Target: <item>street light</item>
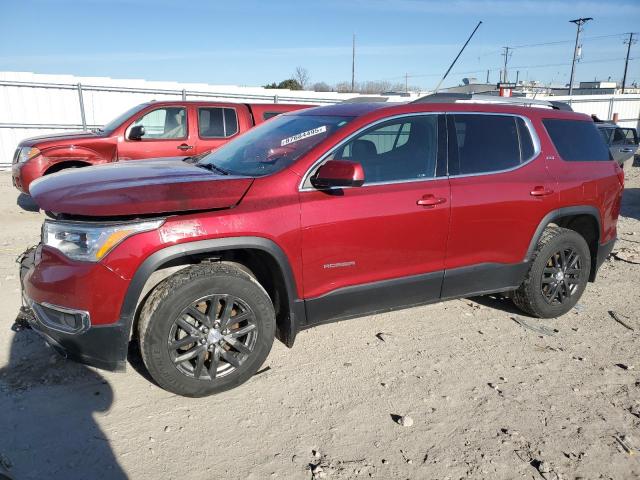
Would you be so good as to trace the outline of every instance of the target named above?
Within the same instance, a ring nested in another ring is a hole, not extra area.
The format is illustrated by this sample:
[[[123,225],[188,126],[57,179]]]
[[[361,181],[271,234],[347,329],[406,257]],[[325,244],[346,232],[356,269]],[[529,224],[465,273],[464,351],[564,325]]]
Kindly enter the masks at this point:
[[[583,29],[583,25],[587,22],[594,19],[591,17],[587,17],[585,18],[580,18],[570,21],[570,23],[575,23],[577,27],[576,37],[573,56],[571,72],[569,86],[569,96],[572,96],[575,66],[578,50],[579,35]]]

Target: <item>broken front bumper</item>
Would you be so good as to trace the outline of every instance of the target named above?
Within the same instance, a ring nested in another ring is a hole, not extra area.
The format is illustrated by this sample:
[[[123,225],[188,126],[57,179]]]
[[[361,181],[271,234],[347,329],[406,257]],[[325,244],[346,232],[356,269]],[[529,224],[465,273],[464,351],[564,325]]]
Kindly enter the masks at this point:
[[[33,270],[35,264],[36,248],[31,248],[18,258],[23,300],[29,311],[23,316],[31,328],[44,337],[45,341],[62,355],[85,364],[108,370],[124,370],[126,362],[128,339],[128,333],[121,324],[98,325],[92,325],[90,313],[86,311],[68,308],[45,302],[37,302],[30,298],[25,291],[25,282],[29,282],[29,272]]]

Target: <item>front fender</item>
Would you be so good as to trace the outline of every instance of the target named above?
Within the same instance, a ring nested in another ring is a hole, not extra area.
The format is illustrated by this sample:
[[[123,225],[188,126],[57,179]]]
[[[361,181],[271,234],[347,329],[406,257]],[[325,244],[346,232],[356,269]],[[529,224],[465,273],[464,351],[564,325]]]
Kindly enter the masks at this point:
[[[90,147],[69,145],[70,146],[57,146],[45,149],[41,153],[42,158],[46,160],[47,167],[49,168],[57,164],[65,162],[82,162],[88,165],[95,165],[114,161],[115,157],[115,146],[112,146],[96,149]]]
[[[261,250],[272,256],[281,269],[286,288],[288,305],[290,314],[283,340],[288,346],[292,345],[300,325],[305,324],[305,317],[304,302],[300,298],[293,273],[287,257],[283,250],[273,241],[260,237],[244,236],[238,237],[203,240],[173,245],[162,249],[152,254],[146,258],[136,271],[128,287],[121,309],[118,323],[130,334],[140,298],[146,283],[153,272],[163,265],[173,260],[197,254],[223,252],[228,250],[245,249]]]

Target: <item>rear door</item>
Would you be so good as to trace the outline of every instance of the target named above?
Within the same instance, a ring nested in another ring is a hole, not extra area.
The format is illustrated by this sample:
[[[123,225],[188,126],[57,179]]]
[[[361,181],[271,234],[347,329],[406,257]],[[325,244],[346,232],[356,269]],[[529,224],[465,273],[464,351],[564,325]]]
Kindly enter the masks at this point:
[[[195,140],[194,136],[189,130],[189,109],[186,105],[178,104],[174,105],[163,105],[146,109],[128,122],[126,126],[124,137],[118,144],[118,160],[131,160],[164,157],[186,156],[191,155],[194,150]],[[129,134],[133,126],[143,126],[145,130],[144,136],[140,139],[131,139]]]
[[[252,124],[247,107],[245,105],[223,104],[217,105],[205,104],[195,105],[197,121],[197,138],[195,150],[196,154],[204,153],[218,148],[226,143],[239,134],[251,128]]]
[[[631,128],[622,128],[620,127],[615,129],[612,140],[610,150],[615,161],[616,160],[621,167],[624,166],[625,162],[633,157],[638,148],[638,143],[636,130]]]
[[[449,217],[449,183],[442,168],[444,164],[446,139],[443,115],[430,114],[399,117],[370,127],[341,145],[328,158],[344,158],[361,163],[365,173],[365,184],[359,187],[320,191],[313,188],[307,178],[300,191],[304,288],[308,320],[312,323],[433,300],[439,298]]]
[[[558,195],[555,190],[555,182],[547,171],[545,155],[541,151],[540,142],[530,121],[518,115],[461,112],[447,115],[449,146],[449,168],[451,191],[451,217],[442,294],[443,298],[487,291],[494,291],[518,285],[526,268],[523,262],[531,239],[541,219],[557,205]]]

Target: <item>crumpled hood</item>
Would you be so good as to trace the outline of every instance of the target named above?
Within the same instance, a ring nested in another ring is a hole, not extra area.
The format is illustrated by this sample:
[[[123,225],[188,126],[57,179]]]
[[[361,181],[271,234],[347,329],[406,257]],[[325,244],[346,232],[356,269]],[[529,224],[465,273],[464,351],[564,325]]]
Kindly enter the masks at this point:
[[[30,194],[42,210],[72,215],[101,217],[154,214],[235,207],[251,185],[254,178],[219,175],[201,167],[178,160],[157,160],[131,161],[62,171],[35,181],[30,187]]]

